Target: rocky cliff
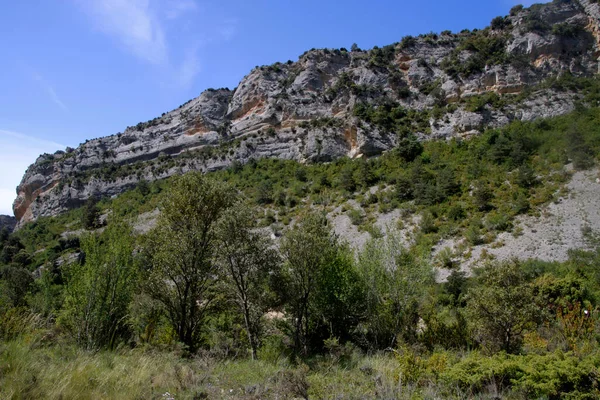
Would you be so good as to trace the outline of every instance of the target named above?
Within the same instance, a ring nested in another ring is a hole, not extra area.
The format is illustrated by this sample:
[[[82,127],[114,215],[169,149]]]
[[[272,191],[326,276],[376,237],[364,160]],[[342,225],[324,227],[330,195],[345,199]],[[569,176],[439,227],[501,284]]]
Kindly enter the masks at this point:
[[[10,216],[4,215],[0,215],[0,231],[2,231],[5,227],[10,232],[12,232],[17,222],[15,218]]]
[[[509,16],[495,18],[487,29],[456,33],[446,32],[404,38],[393,45],[364,51],[357,48],[312,50],[301,55],[297,61],[256,68],[244,77],[236,89],[211,89],[176,109],[152,120],[126,129],[121,133],[88,141],[77,148],[40,156],[27,170],[18,189],[13,211],[20,224],[47,215],[54,215],[81,204],[90,196],[112,196],[131,188],[141,180],[155,180],[191,170],[208,171],[226,167],[235,162],[243,163],[253,158],[274,157],[308,162],[327,161],[341,157],[373,156],[396,146],[400,137],[413,134],[422,140],[471,136],[487,128],[501,126],[513,120],[529,120],[562,114],[573,110],[576,104],[590,101],[577,87],[577,80],[597,74],[600,45],[600,4],[595,0],[556,0],[549,4],[513,8]]]

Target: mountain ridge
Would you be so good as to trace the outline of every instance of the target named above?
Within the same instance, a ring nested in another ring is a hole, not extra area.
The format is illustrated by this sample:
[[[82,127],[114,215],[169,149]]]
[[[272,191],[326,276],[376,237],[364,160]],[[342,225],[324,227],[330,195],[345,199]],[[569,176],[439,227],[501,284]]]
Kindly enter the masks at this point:
[[[586,78],[597,74],[600,49],[600,4],[589,0],[563,1],[523,8],[515,7],[509,16],[495,18],[489,28],[458,33],[445,32],[405,38],[396,44],[369,50],[322,49],[305,52],[297,62],[278,63],[253,69],[235,89],[209,89],[176,109],[154,119],[126,129],[121,133],[87,141],[78,148],[40,156],[26,172],[18,188],[13,210],[20,225],[41,216],[55,215],[80,205],[92,196],[113,196],[135,186],[141,180],[151,181],[193,170],[210,171],[264,157],[290,159],[302,162],[330,161],[342,157],[374,156],[395,147],[403,137],[414,136],[422,140],[470,137],[490,128],[500,127],[514,120],[528,120],[565,114],[586,100],[575,86],[555,83],[562,77]],[[390,121],[387,114],[394,114],[397,120]]]

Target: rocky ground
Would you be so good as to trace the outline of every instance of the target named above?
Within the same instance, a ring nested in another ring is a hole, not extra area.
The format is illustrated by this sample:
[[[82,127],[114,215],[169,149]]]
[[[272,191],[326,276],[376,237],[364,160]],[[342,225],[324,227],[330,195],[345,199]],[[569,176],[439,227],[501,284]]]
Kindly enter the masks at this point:
[[[5,215],[0,215],[0,230],[1,230],[6,227],[10,232],[12,232],[17,222],[15,218],[11,216]]]
[[[600,237],[600,174],[597,168],[589,171],[581,171],[575,172],[567,186],[568,193],[542,209],[539,216],[526,215],[518,218],[512,232],[502,232],[493,243],[476,246],[468,253],[464,253],[459,259],[460,269],[469,273],[473,267],[479,265],[487,259],[506,260],[515,258],[520,260],[533,259],[539,259],[545,261],[567,261],[569,250],[574,249],[593,249]],[[461,247],[458,240],[452,239],[443,241],[437,246],[434,254],[447,247],[454,251]],[[450,271],[440,269],[439,278],[443,280],[449,275]]]

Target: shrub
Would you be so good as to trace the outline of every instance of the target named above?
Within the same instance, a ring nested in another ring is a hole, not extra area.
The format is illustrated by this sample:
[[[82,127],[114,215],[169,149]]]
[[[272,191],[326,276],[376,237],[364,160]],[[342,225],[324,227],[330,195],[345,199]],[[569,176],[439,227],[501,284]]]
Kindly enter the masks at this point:
[[[536,304],[533,286],[527,282],[519,264],[512,262],[498,264],[490,264],[479,270],[476,279],[476,285],[469,290],[467,301],[467,311],[475,333],[475,338],[486,349],[493,352],[502,350],[510,353],[519,351],[522,343],[524,333],[529,330],[535,329],[543,319],[544,314]]]
[[[129,228],[122,224],[114,222],[102,235],[102,239],[90,234],[82,240],[82,250],[85,255],[85,262],[81,265],[74,264],[68,269],[67,278],[65,304],[60,318],[62,325],[68,329],[80,345],[87,349],[114,348],[120,340],[127,338],[128,333],[127,313],[136,281],[137,272],[134,264],[132,234]]]
[[[519,14],[524,8],[524,6],[522,5],[517,5],[513,7],[512,7],[509,12],[510,16],[515,16]]]
[[[357,226],[362,224],[364,219],[364,214],[361,210],[353,209],[355,208],[348,210],[347,214],[351,221],[353,225]]]

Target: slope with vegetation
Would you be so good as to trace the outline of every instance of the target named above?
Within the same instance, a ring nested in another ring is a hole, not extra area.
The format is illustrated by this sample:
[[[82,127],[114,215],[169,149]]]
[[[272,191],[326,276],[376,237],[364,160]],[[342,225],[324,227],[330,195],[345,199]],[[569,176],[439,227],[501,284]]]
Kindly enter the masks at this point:
[[[296,63],[256,69],[233,95],[225,90],[208,92],[172,113],[126,131],[123,135],[95,140],[75,150],[41,158],[26,175],[17,209],[22,212],[18,231],[0,230],[0,398],[94,399],[99,398],[203,399],[315,398],[348,399],[443,398],[588,399],[599,398],[600,354],[600,226],[583,216],[579,229],[585,245],[543,259],[494,259],[508,238],[534,240],[536,233],[519,225],[551,211],[577,193],[577,182],[598,186],[599,182],[580,177],[596,175],[600,148],[600,83],[591,71],[596,3],[584,0],[514,8],[509,17],[495,18],[488,30],[407,38],[395,46],[368,51],[310,51]],[[345,219],[365,240],[360,246],[336,233],[338,220]],[[528,84],[512,86],[504,80],[520,67]],[[358,81],[385,77],[390,86],[371,87]],[[132,157],[122,149],[136,149],[136,139],[150,145]],[[522,58],[510,58],[525,46],[531,51],[529,64]],[[440,59],[412,60],[426,50]],[[259,97],[281,84],[287,92]],[[480,88],[492,72],[502,79]],[[293,110],[285,107],[301,98],[309,99]],[[279,83],[291,70],[299,75]],[[458,125],[456,115],[468,116]]]
[[[600,353],[598,338],[599,250],[571,250],[565,262],[484,260],[471,277],[458,270],[457,254],[432,254],[432,249],[441,239],[461,237],[465,254],[482,242],[492,242],[499,233],[513,230],[516,216],[536,213],[559,196],[570,175],[565,165],[584,170],[596,164],[600,148],[600,108],[580,109],[565,116],[525,123],[517,122],[467,140],[418,142],[414,140],[375,159],[342,159],[324,165],[265,159],[203,175],[194,173],[151,183],[145,181],[117,198],[89,201],[86,206],[55,217],[43,217],[2,238],[0,321],[0,395],[9,398],[397,398],[452,398],[505,396],[512,398],[596,398]],[[351,249],[335,233],[326,215],[350,203],[362,207],[345,211],[371,237],[362,249]],[[371,222],[375,214],[400,211],[399,224],[388,232],[378,231]],[[418,224],[407,242],[398,231],[417,215]],[[140,216],[159,208],[155,223],[140,227]],[[450,270],[446,283],[435,283],[436,266]],[[598,246],[596,231],[587,232],[592,249]],[[595,79],[584,85],[590,96],[595,95]],[[268,226],[276,239],[266,233]]]

